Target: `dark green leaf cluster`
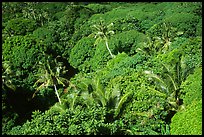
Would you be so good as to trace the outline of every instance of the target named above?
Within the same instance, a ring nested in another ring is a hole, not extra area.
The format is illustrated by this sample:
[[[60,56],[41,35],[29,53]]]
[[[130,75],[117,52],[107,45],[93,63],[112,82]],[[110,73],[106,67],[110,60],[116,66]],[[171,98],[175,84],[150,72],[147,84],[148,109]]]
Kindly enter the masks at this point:
[[[59,112],[58,108],[57,110],[55,105],[51,109],[43,113],[37,111],[34,115],[33,113],[33,118],[31,121],[27,121],[24,125],[15,127],[7,134],[12,135],[17,135],[15,134],[27,135],[78,135],[100,135],[111,134],[115,134],[120,131],[118,131],[117,127],[120,126],[118,122],[112,123],[104,123],[105,112],[106,112],[104,108],[101,108],[93,107],[85,110],[79,106],[78,106],[73,110],[71,110],[67,109],[61,112]]]

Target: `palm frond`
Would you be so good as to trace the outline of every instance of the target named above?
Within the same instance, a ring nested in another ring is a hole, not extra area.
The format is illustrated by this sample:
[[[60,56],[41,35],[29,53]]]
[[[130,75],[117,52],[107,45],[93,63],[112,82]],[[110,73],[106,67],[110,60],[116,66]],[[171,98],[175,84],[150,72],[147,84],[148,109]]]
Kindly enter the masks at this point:
[[[147,88],[151,90],[152,93],[153,91],[156,95],[166,97],[166,94],[163,93],[150,87]]]
[[[121,93],[121,91],[117,88],[119,87],[115,86],[114,87],[110,93],[109,91],[108,97],[106,97],[108,102],[108,106],[112,108],[113,107],[115,107],[118,103],[120,99]]]
[[[36,90],[38,91],[44,88],[45,87],[46,87],[45,83],[42,83]]]
[[[163,80],[157,75],[150,71],[144,71],[143,73],[147,75],[149,78],[153,78],[158,81],[158,84],[163,91],[163,89],[166,90],[167,94],[169,92],[168,89],[168,87],[165,81]]]
[[[57,103],[49,109],[53,110],[51,111],[56,111],[62,113],[64,113],[65,112],[67,108],[66,104],[62,103],[63,104]]]
[[[98,45],[98,43],[102,41],[102,38],[98,37],[100,38],[97,38],[94,44],[94,46]]]
[[[78,97],[78,93],[73,93],[69,94],[69,96],[68,101],[69,99],[68,103],[69,101],[69,106],[71,110],[73,110],[75,105],[75,103]]]
[[[60,77],[58,77],[57,79],[56,77],[58,84],[60,84],[64,86],[66,86],[65,83],[68,83],[68,80],[64,78]]]
[[[116,106],[115,110],[114,117],[117,117],[120,112],[121,109],[124,103],[125,102],[126,102],[128,98],[132,93],[132,91],[130,91],[128,92],[121,97],[120,100]]]

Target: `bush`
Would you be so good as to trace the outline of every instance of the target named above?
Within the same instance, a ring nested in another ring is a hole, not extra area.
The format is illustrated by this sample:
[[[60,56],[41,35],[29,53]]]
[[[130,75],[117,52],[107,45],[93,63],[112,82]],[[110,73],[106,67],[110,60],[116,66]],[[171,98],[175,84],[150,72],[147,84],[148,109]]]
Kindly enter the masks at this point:
[[[196,27],[196,36],[202,36],[202,19],[200,19]]]
[[[94,14],[104,14],[106,12],[111,10],[113,8],[109,5],[105,5],[99,4],[93,3],[95,4],[89,4],[85,7],[87,7],[91,9],[96,13]]]
[[[85,110],[79,106],[78,106],[72,111],[68,109],[64,109],[59,106],[55,105],[49,110],[43,113],[36,111],[33,114],[33,118],[31,121],[27,121],[26,123],[21,126],[17,126],[13,128],[12,129],[8,134],[11,135],[94,135],[115,134],[120,130],[119,126],[121,125],[120,123],[116,121],[113,123],[106,123],[104,122],[105,116],[105,109],[100,107],[100,108],[93,107]]]
[[[182,31],[184,32],[183,36],[188,37],[195,37],[196,35],[196,27],[199,21],[200,16],[195,16],[194,14],[186,13],[177,13],[175,14],[174,14],[170,16],[165,17],[163,20],[167,23],[171,23],[173,27],[177,28],[179,30],[177,31]]]
[[[136,53],[136,49],[142,44],[145,42],[147,42],[147,38],[144,34],[139,32],[135,30],[129,30],[131,31],[126,31],[115,35],[111,37],[110,42],[109,41],[110,45],[110,46],[114,47],[114,53],[117,54],[119,52],[124,52],[128,54],[129,55],[134,55]]]
[[[131,31],[123,32],[115,35],[110,38],[110,40],[108,40],[109,47],[112,52],[113,50],[113,54],[117,55],[118,53],[123,52],[127,53],[129,55],[134,55],[136,52],[136,48],[140,46],[146,40],[146,36],[138,31],[133,30]],[[106,62],[111,59],[111,58],[107,49],[104,41],[100,41],[102,42],[99,42],[97,46],[96,45],[95,53],[92,57],[89,62],[86,62],[86,63],[82,65],[87,68],[87,66],[88,66],[90,70],[88,71],[96,71],[96,69],[101,69],[105,67],[106,66]]]
[[[83,65],[84,69],[86,66],[86,68],[89,67],[88,71],[90,72],[95,71],[98,69],[99,69],[103,68],[106,64],[107,61],[111,59],[110,53],[108,51],[105,45],[105,43],[106,42],[102,41],[100,42],[99,42],[95,49],[95,53],[94,54],[90,60],[89,62],[85,62]],[[109,46],[110,50],[112,50],[112,46],[111,45]]]
[[[170,128],[171,126],[170,131],[172,135],[201,135],[202,133],[202,100],[197,100],[199,101],[195,101],[191,102],[191,104],[187,106],[185,110],[178,112],[174,115],[171,121]]]
[[[124,76],[118,76],[111,80],[108,85],[107,87],[111,87],[115,85],[118,85],[118,89],[122,92],[122,94],[132,91],[133,94],[129,100],[125,105],[123,112],[121,114],[120,118],[123,119],[126,124],[128,129],[133,133],[131,134],[146,134],[144,135],[151,134],[155,135],[157,134],[161,134],[161,125],[165,124],[165,118],[167,115],[166,108],[168,105],[166,101],[166,95],[163,93],[155,89],[156,88],[147,83],[144,77],[140,72],[133,72],[132,74]]]
[[[25,36],[14,36],[7,39],[6,40],[2,47],[3,49],[3,56],[6,61],[10,61],[15,74],[16,74],[14,78],[15,80],[15,84],[20,87],[24,87],[25,86],[31,88],[33,83],[34,83],[35,78],[31,76],[33,76],[36,70],[35,65],[37,61],[41,59],[41,57],[42,57],[40,53],[42,50],[36,43],[36,41],[31,37],[27,35]],[[32,84],[30,86],[26,85],[28,84]]]
[[[187,67],[193,69],[191,68],[195,68],[201,65],[202,61],[202,42],[201,37],[194,37],[196,38],[191,38],[187,41],[183,43],[182,44],[179,49],[184,53],[184,56]]]
[[[17,35],[25,35],[31,33],[35,30],[37,26],[36,27],[36,22],[33,20],[21,18],[14,18],[16,19],[12,19],[7,22],[5,28],[6,34],[7,32],[10,36]]]
[[[182,83],[181,88],[181,98],[182,98],[185,105],[190,105],[193,100],[200,100],[202,96],[202,68],[199,67],[195,69],[193,74],[189,75],[186,80],[186,81]]]
[[[84,63],[89,61],[94,54],[95,49],[94,46],[95,39],[87,37],[85,37],[78,41],[76,45],[71,49],[71,51],[69,59],[70,64],[75,68],[79,68],[77,69],[84,71],[85,68],[82,67],[82,63],[83,65]],[[86,65],[85,67],[87,67]]]
[[[106,66],[99,71],[95,72],[95,75],[99,76],[101,81],[104,85],[107,85],[110,81],[112,79],[118,76],[124,76],[129,75],[133,72],[137,70],[139,71],[140,70],[144,67],[143,66],[142,64],[145,62],[146,58],[147,57],[140,55],[142,54],[136,54],[133,56],[132,57],[127,55],[126,53],[122,52],[115,56],[116,57],[112,59],[107,62]]]
[[[182,83],[180,89],[181,87],[180,96],[182,100],[183,98],[183,105],[187,107],[183,109],[182,109],[175,114],[172,119],[171,126],[171,134],[176,135],[198,135],[202,134],[202,122],[201,124],[202,116],[202,68],[200,67],[196,67],[198,68],[194,69],[194,73],[188,76],[186,80]]]

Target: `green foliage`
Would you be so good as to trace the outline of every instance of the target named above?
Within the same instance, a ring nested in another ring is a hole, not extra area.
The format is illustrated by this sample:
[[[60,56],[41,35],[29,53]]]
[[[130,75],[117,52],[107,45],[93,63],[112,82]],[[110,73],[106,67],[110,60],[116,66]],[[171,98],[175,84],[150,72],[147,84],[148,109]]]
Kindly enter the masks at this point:
[[[99,69],[103,68],[106,64],[107,61],[111,59],[111,58],[110,54],[105,46],[105,41],[100,41],[102,42],[99,42],[95,49],[95,52],[93,56],[90,60],[90,61],[84,64],[85,65],[91,66],[89,67],[90,71],[90,72],[95,71],[98,69]],[[110,46],[110,50],[112,50],[111,45],[108,46]]]
[[[182,93],[181,98],[182,98],[185,105],[190,105],[193,100],[200,100],[202,96],[202,68],[199,67],[195,69],[193,74],[189,75],[187,79],[182,83],[181,88],[181,95]]]
[[[145,66],[142,65],[144,61],[145,63],[146,57],[140,54],[137,54],[131,57],[126,54],[127,53],[122,52],[122,53],[117,54],[115,58],[108,61],[106,66],[102,69],[101,70],[96,72],[96,76],[97,74],[101,79],[101,83],[102,81],[103,85],[107,85],[111,79],[115,78],[117,76],[124,76],[129,75],[133,72],[134,72],[136,67],[138,71],[139,70],[141,69]]]
[[[181,51],[182,49],[184,53],[184,58],[187,66],[190,68],[195,68],[201,65],[202,63],[202,44],[201,46],[202,41],[201,37],[195,37],[197,38],[188,39],[188,41],[183,43],[181,47],[180,46]]]
[[[127,31],[129,32],[125,32],[118,34],[114,35],[109,41],[109,45],[110,49],[115,55],[120,52],[125,52],[129,55],[134,55],[136,52],[136,47],[143,43],[146,39],[145,35],[136,31]],[[102,41],[100,42],[99,42],[96,48],[94,56],[91,58],[90,62],[87,62],[83,65],[86,66],[90,66],[89,69],[93,71],[97,70],[95,69],[100,69],[104,67],[105,67],[107,61],[111,59],[110,58],[106,50],[107,50],[103,44],[105,44],[106,43]],[[134,59],[132,61],[133,64],[137,64],[137,59],[136,59],[134,63]],[[139,58],[138,57],[138,55],[135,55],[134,58]],[[142,59],[143,57],[144,59],[143,55],[140,54]],[[126,62],[129,63],[129,62],[130,61]]]
[[[82,64],[85,64],[83,63],[88,62],[93,55],[95,50],[94,49],[94,41],[96,41],[92,38],[86,37],[78,41],[76,45],[72,48],[69,59],[70,64],[74,67],[80,69],[78,70],[83,70],[85,68],[81,68]]]
[[[106,2],[99,3],[95,2],[67,2],[63,3],[33,2],[2,3],[2,45],[3,50],[2,73],[2,111],[2,131],[4,135],[158,135],[181,134],[201,134],[201,107],[202,85],[201,81],[202,63],[201,57],[202,41],[201,36],[202,2],[138,2],[134,3]],[[36,87],[39,94],[32,99]],[[57,102],[56,93],[60,103]],[[75,74],[78,69],[79,73]]]
[[[8,131],[10,131],[12,128],[13,127],[17,125],[16,121],[19,116],[18,115],[18,114],[13,111],[12,107],[8,105],[8,97],[7,93],[3,92],[2,95],[2,135],[6,135]]]
[[[75,31],[77,31],[82,28],[80,27],[94,14],[93,10],[90,9],[83,6],[81,7],[80,8],[78,12],[79,17],[77,18],[74,25]]]
[[[104,123],[105,111],[105,109],[101,107],[100,108],[94,107],[85,110],[79,106],[72,111],[68,110],[70,109],[65,109],[62,114],[58,109],[51,109],[43,113],[39,112],[37,112],[33,113],[33,118],[31,121],[27,121],[24,125],[15,127],[7,134],[12,135],[64,135],[97,135],[112,134],[116,134],[120,130],[116,128],[118,128],[120,123],[116,121],[117,122],[111,123]]]
[[[200,19],[196,27],[196,35],[198,36],[202,36],[202,19]]]
[[[154,87],[149,85],[143,77],[140,72],[137,72],[133,73],[129,76],[125,76],[123,77],[119,76],[113,79],[110,83],[112,84],[116,83],[119,85],[119,89],[123,92],[121,93],[126,93],[131,91],[134,93],[131,97],[131,102],[127,103],[124,111],[120,118],[124,119],[128,125],[128,129],[134,134],[160,134],[160,126],[165,123],[164,122],[165,116],[168,114],[164,111],[167,106],[169,106],[167,104],[165,95],[159,91],[157,91]]]
[[[115,32],[117,33],[115,34],[120,33],[124,31],[134,30],[141,31],[140,21],[136,18],[133,16],[130,15],[125,17],[119,18],[117,18],[113,21],[114,25],[114,29],[113,27],[114,32]]]
[[[196,16],[192,14],[188,13],[176,13],[178,14],[174,14],[171,16],[167,16],[164,20],[164,21],[172,24],[172,26],[178,28],[179,31],[183,31],[184,32],[183,36],[188,37],[190,37],[195,36],[196,32],[196,27],[195,27],[199,21],[199,16]]]
[[[2,135],[7,135],[7,134],[12,128],[13,127],[17,126],[16,125],[16,120],[18,116],[15,112],[14,114],[7,115],[9,114],[6,115],[8,116],[3,116],[2,119]]]
[[[3,61],[2,64],[2,88],[4,91],[6,87],[7,87],[13,90],[14,92],[16,89],[16,87],[13,83],[14,72],[13,72],[11,68],[12,68],[11,63],[8,61]]]
[[[103,5],[95,3],[93,4],[89,4],[85,7],[87,7],[91,9],[96,13],[94,14],[98,14],[99,12],[99,14],[104,13],[111,10],[113,8],[109,5],[104,5],[103,3]]]
[[[115,53],[120,52],[124,52],[128,54],[129,55],[134,55],[136,52],[137,47],[138,47],[142,44],[147,41],[147,37],[142,33],[139,32],[135,30],[131,30],[129,31],[125,31],[121,33],[114,35],[110,40],[110,44],[113,48],[114,46],[114,51]]]
[[[115,56],[112,54],[110,48],[109,50],[108,41],[109,37],[114,34],[114,31],[112,31],[113,23],[111,23],[108,25],[107,26],[105,22],[102,18],[101,20],[100,18],[99,23],[93,25],[93,33],[88,36],[96,38],[96,40],[94,44],[95,45],[96,45],[101,41],[105,41],[106,48],[107,48],[112,58]]]
[[[14,36],[7,39],[6,40],[2,47],[3,49],[3,56],[5,61],[9,61],[10,62],[13,69],[13,72],[16,74],[13,80],[16,86],[20,87],[31,88],[27,85],[31,84],[32,85],[35,79],[32,76],[32,74],[34,74],[36,69],[34,67],[37,60],[38,60],[42,57],[40,55],[41,46],[40,48],[37,44],[36,46],[36,41],[31,37],[27,35],[25,36]]]
[[[43,27],[41,27],[37,29],[33,32],[33,37],[40,43],[41,41],[41,44],[50,45],[55,39],[53,35],[51,34],[53,33],[50,29]]]
[[[14,18],[18,18],[22,16],[22,12],[21,12],[23,8],[25,5],[25,3],[21,2],[2,2],[2,12],[3,10],[2,14],[3,13],[2,15],[3,19],[3,23],[7,22],[9,20]]]
[[[35,76],[39,77],[37,78],[39,79],[35,82],[34,87],[38,87],[36,88],[36,92],[34,94],[41,89],[46,88],[49,86],[54,86],[55,92],[57,96],[60,103],[61,105],[61,101],[56,87],[58,84],[65,86],[68,82],[68,80],[67,79],[62,77],[68,70],[66,70],[65,66],[63,66],[62,62],[58,62],[56,57],[53,62],[52,60],[51,62],[51,57],[50,59],[49,56],[46,58],[46,62],[39,62],[38,66],[39,68],[39,70]],[[41,84],[38,86],[39,82]],[[44,56],[46,56],[45,53]]]
[[[89,77],[78,76],[78,81],[73,81],[75,82],[74,90],[70,91],[69,89],[70,94],[69,94],[64,97],[66,103],[67,102],[68,103],[70,108],[72,109],[75,107],[73,106],[81,105],[85,107],[85,106],[89,108],[96,105],[97,106],[99,106],[107,108],[108,114],[110,118],[105,119],[109,121],[117,117],[122,110],[123,104],[125,104],[128,98],[131,96],[132,92],[128,92],[124,94],[121,93],[120,89],[117,88],[118,85],[116,84],[112,85],[112,87],[107,89],[103,86],[99,78],[97,77]]]
[[[36,22],[32,20],[28,19],[20,18],[14,18],[16,19],[12,19],[7,22],[5,27],[4,31],[10,35],[8,36],[19,35],[25,35],[33,32],[36,27]]]
[[[199,101],[192,101],[191,104],[188,105],[185,110],[181,111],[177,113],[173,116],[172,121],[170,127],[171,127],[170,131],[172,135],[201,135],[202,133],[202,100],[197,100]]]

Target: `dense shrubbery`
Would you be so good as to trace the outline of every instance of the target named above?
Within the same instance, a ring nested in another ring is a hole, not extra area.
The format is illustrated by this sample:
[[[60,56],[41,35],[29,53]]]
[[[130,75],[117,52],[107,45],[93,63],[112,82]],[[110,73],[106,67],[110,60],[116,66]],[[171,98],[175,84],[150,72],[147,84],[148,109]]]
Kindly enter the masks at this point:
[[[186,81],[182,83],[181,87],[181,91],[182,95],[181,97],[183,100],[185,105],[190,105],[193,100],[200,100],[202,96],[202,81],[201,83],[202,79],[202,68],[196,68],[194,74],[189,75],[189,76],[186,80]]]
[[[200,101],[194,101],[189,105],[185,108],[186,109],[175,114],[173,118],[172,117],[171,130],[171,134],[174,135],[201,135],[202,133],[202,100],[198,100]]]
[[[96,41],[92,38],[86,37],[78,41],[76,45],[72,48],[70,55],[70,57],[69,61],[72,66],[76,68],[80,68],[78,69],[82,70],[80,66],[82,66],[85,62],[89,61],[91,57],[93,57],[95,49],[94,51],[94,41]],[[85,67],[87,67],[86,65]],[[84,50],[81,50],[82,49]]]
[[[32,121],[27,121],[23,126],[19,126],[15,127],[7,134],[12,135],[20,134],[25,135],[104,135],[117,134],[117,133],[119,129],[117,128],[121,126],[117,121],[113,123],[106,123],[104,122],[106,113],[105,108],[101,108],[93,107],[85,109],[79,106],[75,107],[74,111],[69,109],[63,110],[65,108],[59,108],[61,107],[56,105],[49,109],[50,110],[43,113],[38,111],[33,112],[32,119],[33,117]]]
[[[201,122],[202,118],[202,97],[202,69],[201,64],[202,50],[202,5],[198,2],[134,2],[124,3],[104,2],[100,3],[78,2],[55,3],[23,2],[3,3],[2,41],[2,115],[2,135],[9,135],[159,135],[182,134],[202,134]]]

